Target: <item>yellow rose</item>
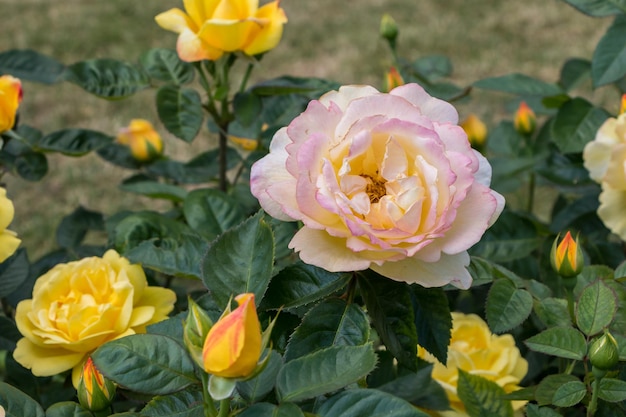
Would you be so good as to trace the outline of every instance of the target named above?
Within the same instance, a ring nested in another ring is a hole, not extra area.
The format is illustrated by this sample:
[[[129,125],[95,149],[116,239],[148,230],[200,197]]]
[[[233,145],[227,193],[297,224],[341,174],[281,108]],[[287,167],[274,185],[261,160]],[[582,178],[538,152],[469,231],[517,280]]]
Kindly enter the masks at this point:
[[[519,384],[526,374],[528,369],[528,362],[522,357],[511,334],[498,335],[492,334],[485,321],[478,316],[473,314],[452,313],[453,324],[448,354],[447,365],[440,364],[433,355],[418,346],[418,356],[434,364],[432,376],[446,391],[452,410],[434,414],[443,417],[464,417],[468,416],[462,403],[457,394],[458,368],[471,374],[480,376],[496,383],[509,393],[520,388]],[[514,410],[519,411],[525,403],[524,401],[512,401]]]
[[[15,117],[20,103],[22,99],[22,89],[20,80],[9,75],[0,76],[0,133],[12,129],[15,123]]]
[[[280,40],[284,24],[287,20],[283,9],[279,7],[279,0],[268,3],[259,8],[257,0],[184,0],[185,11],[175,8],[167,11],[156,16],[155,21],[163,28],[179,34],[177,45],[177,51],[180,58],[185,61],[192,62],[206,59],[211,60],[217,60],[226,52],[242,51],[250,56],[262,53],[274,48]]]
[[[467,134],[470,144],[474,147],[480,147],[484,145],[487,137],[487,128],[483,121],[474,114],[470,114],[466,119],[459,123],[459,124]]]
[[[6,229],[12,221],[14,216],[14,207],[12,201],[6,197],[6,190],[0,187],[0,262],[2,262],[12,255],[16,251],[19,246],[21,241],[16,237],[16,233]]]
[[[149,121],[142,119],[133,119],[128,127],[120,129],[116,138],[117,143],[128,146],[133,157],[139,161],[149,161],[162,154],[163,150],[163,143],[160,136]]]
[[[89,354],[105,342],[137,333],[145,333],[146,326],[165,319],[172,310],[176,297],[174,292],[168,289],[148,286],[143,269],[138,265],[133,265],[113,250],[108,250],[103,257],[92,257],[56,266],[36,280],[31,299],[21,301],[17,306],[15,319],[20,332],[24,337],[18,341],[14,354],[15,360],[38,376],[50,376],[73,368],[73,383],[77,386],[83,364]]]
[[[626,113],[620,115],[616,118],[608,118],[600,128],[597,133],[594,140],[588,143],[585,147],[583,153],[584,166],[589,171],[590,177],[601,185],[602,191],[599,197],[600,203],[598,210],[598,216],[611,231],[620,236],[621,240],[626,240],[626,218],[623,214],[626,207]]]

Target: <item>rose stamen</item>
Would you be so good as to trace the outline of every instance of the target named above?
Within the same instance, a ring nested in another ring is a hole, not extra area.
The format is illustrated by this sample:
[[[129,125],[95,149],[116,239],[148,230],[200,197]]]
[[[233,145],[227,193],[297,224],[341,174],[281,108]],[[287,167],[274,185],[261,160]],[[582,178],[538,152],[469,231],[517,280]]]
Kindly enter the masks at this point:
[[[366,174],[362,174],[361,177],[368,179],[368,183],[366,186],[366,192],[369,197],[371,203],[377,203],[382,197],[386,195],[386,181],[385,181],[379,177],[374,178]]]

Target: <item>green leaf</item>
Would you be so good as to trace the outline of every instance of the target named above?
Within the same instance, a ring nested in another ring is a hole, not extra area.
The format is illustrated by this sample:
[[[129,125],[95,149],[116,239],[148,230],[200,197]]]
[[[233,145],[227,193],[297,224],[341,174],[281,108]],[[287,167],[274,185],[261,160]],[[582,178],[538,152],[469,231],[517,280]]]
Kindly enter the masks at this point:
[[[270,356],[267,364],[261,373],[253,378],[243,381],[237,381],[237,392],[246,402],[251,403],[259,401],[273,390],[275,385],[277,375],[283,365],[283,361],[281,355],[275,351],[270,351]]]
[[[236,415],[239,417],[304,417],[303,411],[295,404],[288,402],[283,402],[278,405],[276,405],[269,403],[258,403],[246,408],[239,414]]]
[[[17,174],[21,177],[28,181],[39,181],[48,173],[48,163],[45,154],[37,152],[23,152],[15,158],[14,163]]]
[[[553,396],[552,404],[558,407],[571,407],[579,403],[585,396],[587,392],[585,384],[581,381],[569,381],[557,388]]]
[[[6,297],[12,293],[24,283],[29,276],[30,266],[27,254],[26,249],[20,247],[13,256],[0,263],[0,298]]]
[[[73,249],[79,246],[83,241],[86,235],[89,230],[104,230],[104,219],[101,213],[89,210],[79,206],[70,214],[63,218],[56,232],[56,240],[58,245],[63,248]]]
[[[301,324],[291,336],[285,352],[285,361],[287,362],[325,348],[333,346],[356,346],[363,345],[368,342],[370,331],[369,321],[364,311],[356,304],[348,304],[345,300],[335,299],[328,299],[310,309],[304,316]]]
[[[148,172],[171,179],[182,184],[195,184],[208,182],[217,178],[219,174],[219,165],[218,161],[219,155],[219,149],[213,149],[213,150],[202,153],[186,163],[170,160],[158,160],[146,167]],[[227,152],[228,169],[230,169],[240,162],[241,158],[235,149],[228,147]]]
[[[156,97],[156,102],[158,114],[161,121],[168,131],[177,137],[187,142],[191,142],[197,135],[202,125],[203,119],[203,112],[200,94],[195,90],[187,88],[183,88],[172,85],[167,85],[159,88]]]
[[[0,404],[4,409],[7,417],[45,417],[44,411],[38,403],[29,396],[11,385],[4,382],[0,381]]]
[[[316,97],[328,91],[338,89],[340,84],[327,80],[319,78],[305,78],[289,76],[283,76],[277,78],[271,79],[257,84],[250,89],[252,93],[263,96],[267,95],[271,96],[297,93],[304,94],[312,98]]]
[[[332,273],[318,267],[299,262],[294,265],[286,267],[277,275],[272,278],[263,303],[269,308],[277,309],[281,307],[286,310],[306,305],[320,300],[338,291],[346,286],[350,280],[351,274],[347,273]]]
[[[614,1],[598,0],[562,0],[583,13],[593,17],[604,17],[622,13],[625,11],[617,6]]]
[[[359,380],[373,370],[376,364],[376,357],[371,343],[360,346],[333,346],[299,358],[285,364],[277,376],[276,389],[280,401],[300,401],[335,391]]]
[[[529,338],[524,342],[531,350],[551,355],[568,359],[582,360],[586,354],[587,350],[587,345],[585,337],[580,331],[571,327],[554,327],[546,330]]]
[[[99,149],[111,144],[113,138],[100,132],[86,129],[65,129],[50,133],[42,138],[36,143],[36,147],[40,150],[58,152],[71,156],[80,156]]]
[[[409,373],[398,377],[383,385],[376,387],[377,390],[383,391],[405,400],[416,406],[432,410],[445,410],[449,409],[449,401],[446,393],[442,386],[431,377],[433,365],[428,365],[420,369],[415,373]]]
[[[187,191],[183,188],[176,185],[147,180],[145,181],[136,181],[126,182],[118,186],[121,190],[157,199],[164,199],[176,202],[180,202],[184,201],[187,195]]]
[[[419,340],[415,323],[415,315],[410,288],[407,284],[390,280],[368,270],[358,275],[358,284],[373,326],[386,347],[398,360],[402,364],[415,371],[417,364],[417,344]]]
[[[561,70],[560,74],[559,83],[566,92],[578,86],[582,82],[590,77],[591,73],[591,62],[587,60],[578,58],[571,58],[566,61]]]
[[[190,63],[182,61],[175,50],[160,48],[153,48],[143,53],[140,58],[140,62],[144,69],[150,77],[178,85],[190,83],[194,79],[195,73],[194,66]]]
[[[619,80],[626,75],[626,46],[622,40],[626,37],[626,16],[618,16],[598,43],[593,55],[591,73],[594,87],[599,87]]]
[[[546,327],[551,327],[564,326],[562,327],[572,326],[572,321],[569,314],[566,299],[548,297],[534,302],[533,308],[538,317]]]
[[[191,388],[168,395],[155,397],[141,410],[141,417],[159,417],[163,416],[174,417],[194,417],[203,416],[203,397],[200,388]]]
[[[490,328],[496,333],[501,333],[512,329],[520,325],[531,314],[533,303],[533,299],[531,294],[527,290],[518,288],[510,279],[498,279],[493,282],[487,298],[486,307],[486,317]]]
[[[63,402],[58,402],[50,406],[46,411],[45,416],[48,417],[93,417],[92,413],[88,410],[84,408],[79,404],[75,402],[71,401],[65,401]]]
[[[0,350],[14,351],[16,343],[22,336],[17,327],[14,320],[8,318],[0,315]]]
[[[110,341],[99,347],[92,355],[93,360],[97,368],[108,378],[126,388],[136,392],[154,395],[164,395],[174,393],[199,382],[194,373],[194,365],[186,350],[177,342],[166,336],[151,334],[137,334]]]
[[[626,400],[626,381],[624,381],[619,379],[603,377],[600,381],[598,396],[603,400],[609,402],[620,402]],[[595,385],[593,389],[596,389]]]
[[[505,392],[499,385],[480,376],[471,374],[459,369],[459,376],[457,388],[457,392],[459,397],[465,406],[467,414],[471,417],[513,417],[513,409],[510,402],[502,398]]]
[[[62,74],[65,69],[64,65],[52,58],[30,49],[13,49],[0,53],[0,74],[10,74],[24,81],[32,81],[47,84],[53,84],[59,81]]]
[[[554,120],[552,127],[552,139],[562,153],[576,153],[581,152],[586,144],[594,138],[597,131],[609,116],[605,110],[594,106],[583,98],[574,98],[563,105],[559,110]]]
[[[183,203],[183,211],[185,219],[191,228],[199,233],[210,241],[226,231],[242,222],[245,218],[234,198],[217,189],[199,189],[189,192]]]
[[[265,221],[261,211],[238,226],[229,230],[218,237],[212,244],[201,263],[201,275],[206,287],[210,289],[213,296],[218,305],[223,308],[227,305],[232,296],[244,293],[255,293],[257,305],[261,301],[269,283],[272,271],[274,255],[274,241],[270,226]]]
[[[114,142],[97,150],[97,153],[102,159],[120,167],[138,170],[142,167],[143,163],[138,161],[133,157],[129,146],[123,145]]]
[[[617,310],[617,300],[615,292],[604,283],[601,279],[597,279],[585,288],[580,295],[576,304],[576,323],[580,330],[588,336],[592,336],[600,332],[611,323]]]
[[[393,395],[381,391],[370,389],[351,389],[332,396],[322,404],[316,412],[316,415],[323,417],[427,417],[429,415],[419,410],[409,403]]]
[[[244,127],[250,127],[255,121],[259,128],[260,126],[260,114],[262,110],[262,100],[257,94],[249,93],[237,93],[234,98],[233,103],[233,109],[236,120]]]
[[[449,58],[444,55],[429,55],[431,56],[422,57],[415,60],[411,65],[411,69],[416,72],[422,77],[426,78],[429,82],[433,82],[441,78],[448,77],[452,74],[453,70],[452,64]]]
[[[542,81],[523,74],[514,73],[507,75],[482,79],[474,83],[474,87],[489,90],[499,91],[524,96],[553,96],[563,93],[562,89],[555,84]]]
[[[562,415],[556,411],[551,408],[547,407],[540,407],[536,404],[530,403],[526,405],[525,413],[526,411],[526,417],[562,417]]]
[[[538,385],[535,391],[535,394],[538,405],[548,405],[552,404],[552,401],[557,390],[563,385],[569,382],[580,380],[575,376],[570,374],[552,374],[544,378]]]
[[[450,339],[452,324],[452,320],[447,297],[443,289],[439,288],[423,288],[414,284],[411,288],[413,310],[415,314],[414,321],[417,330],[418,344],[436,357],[441,363],[446,363],[447,359],[447,352]]]
[[[90,93],[103,98],[112,99],[118,99],[130,96],[139,91],[149,87],[149,79],[143,71],[131,64],[113,59],[94,59],[76,63],[68,67],[64,74],[64,79],[79,86]]]

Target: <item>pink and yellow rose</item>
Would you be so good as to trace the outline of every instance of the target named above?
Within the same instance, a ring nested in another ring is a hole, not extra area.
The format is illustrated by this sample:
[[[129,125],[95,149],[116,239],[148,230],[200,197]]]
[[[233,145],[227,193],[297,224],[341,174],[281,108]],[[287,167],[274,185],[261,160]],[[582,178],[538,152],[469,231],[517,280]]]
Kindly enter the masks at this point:
[[[287,20],[283,9],[279,7],[279,0],[273,1],[259,7],[259,0],[184,0],[185,11],[175,8],[167,11],[156,16],[156,22],[163,28],[179,34],[177,45],[177,51],[180,58],[185,61],[192,62],[202,60],[217,60],[225,53],[239,51],[251,56],[262,53],[274,48],[280,40],[284,24]]]
[[[468,417],[464,406],[457,394],[458,372],[459,368],[471,374],[480,376],[496,383],[507,393],[520,389],[519,384],[528,371],[528,364],[516,346],[513,336],[509,334],[498,335],[492,334],[485,321],[477,315],[452,312],[451,337],[446,365],[438,362],[436,358],[422,348],[418,346],[418,356],[434,364],[432,375],[433,379],[443,387],[450,402],[451,410],[435,413],[438,417]],[[513,401],[512,406],[516,412],[520,412],[526,401]]]
[[[169,289],[148,286],[142,266],[132,264],[113,250],[109,250],[101,257],[90,257],[77,261],[57,265],[36,280],[31,299],[23,300],[17,305],[15,318],[18,329],[24,337],[17,342],[17,346],[13,354],[16,361],[33,372],[37,376],[50,376],[73,368],[73,382],[77,387],[84,360],[98,347],[106,342],[136,333],[144,333],[147,326],[165,319],[172,310],[176,299],[175,293]]]
[[[368,86],[344,86],[310,103],[304,112],[274,135],[269,154],[254,164],[251,173],[251,189],[265,211],[275,218],[286,221],[300,220],[304,225],[291,240],[289,247],[296,250],[304,262],[332,271],[355,271],[370,268],[389,278],[430,287],[450,284],[467,289],[472,281],[466,267],[470,264],[467,249],[479,241],[484,232],[498,217],[504,206],[504,198],[490,188],[491,168],[485,158],[471,148],[466,134],[458,124],[458,113],[452,105],[429,95],[416,83],[394,88],[388,95]]]

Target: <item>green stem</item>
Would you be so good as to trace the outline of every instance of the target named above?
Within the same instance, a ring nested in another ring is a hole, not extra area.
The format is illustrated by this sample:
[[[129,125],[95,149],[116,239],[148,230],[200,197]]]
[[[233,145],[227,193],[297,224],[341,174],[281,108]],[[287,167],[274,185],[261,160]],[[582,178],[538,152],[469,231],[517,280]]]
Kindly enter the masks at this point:
[[[213,400],[208,391],[208,383],[209,375],[203,372],[202,375],[202,386],[203,401],[204,417],[216,417],[218,413]]]
[[[534,204],[535,184],[536,180],[535,175],[534,173],[530,173],[529,177],[528,190],[527,211],[527,212],[532,213],[533,211]]]
[[[576,324],[575,315],[575,305],[573,292],[576,285],[577,281],[576,277],[568,277],[566,278],[562,278],[563,287],[565,288],[568,310],[572,323]]]
[[[594,416],[597,409],[598,395],[600,382],[603,378],[601,376],[597,376],[595,380],[595,388],[592,384],[592,395],[591,400],[587,409],[587,417],[592,417]]]
[[[229,415],[230,409],[230,398],[226,398],[226,399],[220,401],[219,412],[218,417],[226,417]]]
[[[227,135],[224,130],[225,129],[220,129],[219,134],[219,189],[225,193],[228,189],[227,172]]]
[[[240,94],[244,92],[248,81],[252,71],[254,67],[254,63],[250,62],[247,67],[240,86],[239,90]]]

